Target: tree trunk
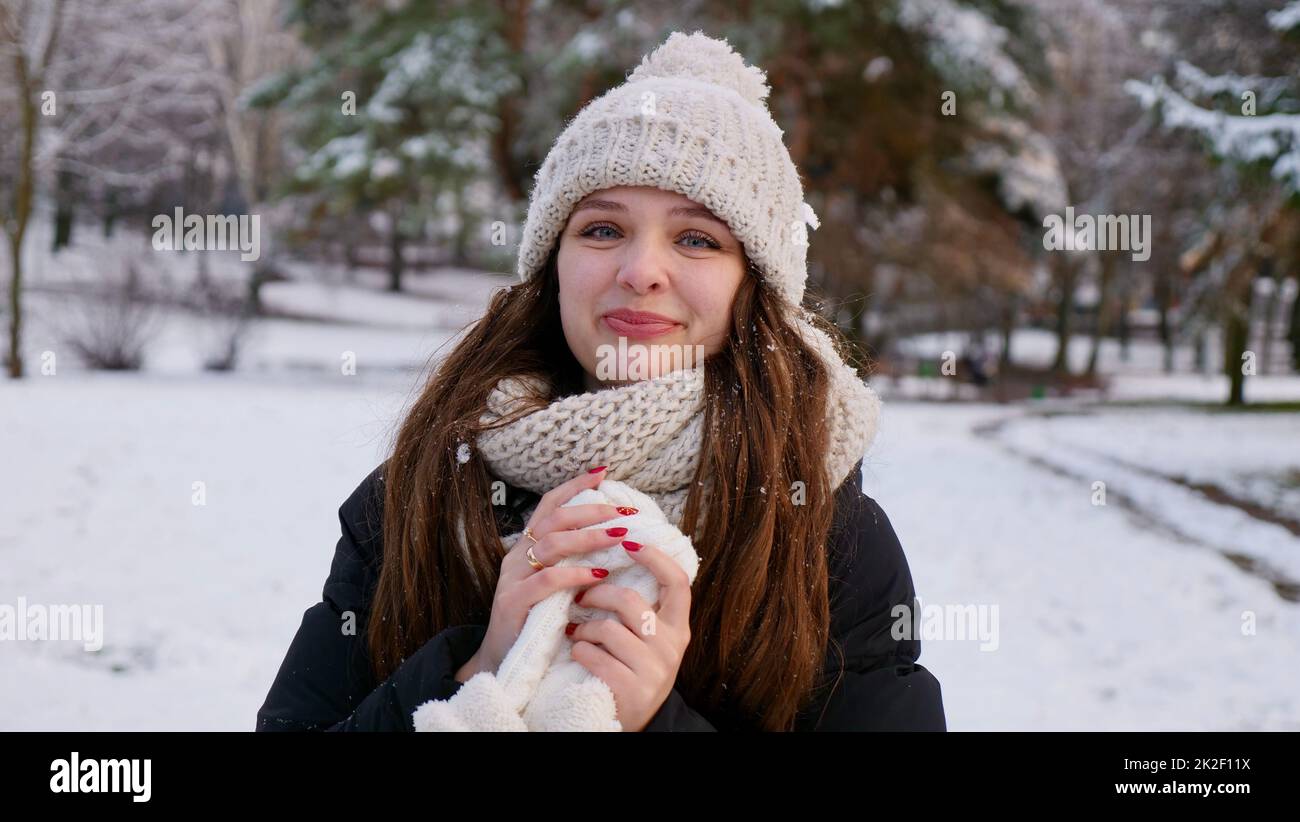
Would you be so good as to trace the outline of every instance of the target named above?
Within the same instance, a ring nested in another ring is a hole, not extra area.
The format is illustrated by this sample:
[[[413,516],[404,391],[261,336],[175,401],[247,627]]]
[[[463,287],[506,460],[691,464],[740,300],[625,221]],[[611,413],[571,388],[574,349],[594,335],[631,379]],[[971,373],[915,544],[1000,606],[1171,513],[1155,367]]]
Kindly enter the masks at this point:
[[[513,156],[512,149],[516,144],[522,122],[519,102],[527,98],[528,77],[526,70],[520,69],[519,79],[523,85],[523,93],[502,95],[497,102],[497,115],[499,126],[491,139],[492,152],[499,178],[509,198],[516,202],[527,199],[529,177],[526,167]],[[527,48],[527,29],[531,0],[499,0],[504,26],[503,37],[515,59],[522,65]]]
[[[74,225],[74,207],[75,199],[73,190],[74,179],[70,172],[62,169],[56,176],[57,181],[56,202],[54,225],[54,232],[51,251],[56,252],[70,244]]]
[[[454,206],[457,217],[457,229],[454,240],[453,254],[456,266],[465,266],[467,262],[469,239],[472,228],[468,207],[464,181],[457,181],[453,192]]]
[[[7,35],[11,49],[13,71],[12,82],[17,92],[21,129],[17,179],[13,189],[13,212],[9,216],[0,211],[0,221],[6,221],[10,244],[11,271],[10,288],[10,333],[7,369],[9,376],[16,379],[23,377],[23,363],[21,354],[22,292],[22,247],[33,204],[34,190],[36,137],[38,125],[36,95],[44,86],[43,77],[56,50],[63,20],[64,2],[53,4],[43,46],[33,53],[31,61],[24,49],[23,23],[15,20],[10,10],[12,4],[0,2],[0,31]]]
[[[1091,349],[1085,373],[1089,378],[1096,375],[1099,352],[1103,339],[1107,336],[1109,315],[1107,308],[1110,302],[1110,293],[1117,261],[1114,251],[1102,252],[1101,269],[1096,319],[1093,329]]]
[[[404,238],[397,224],[397,218],[394,216],[390,233],[390,254],[388,264],[389,283],[387,288],[391,292],[400,292],[404,265],[402,250],[403,250]]]
[[[9,351],[6,363],[8,376],[15,379],[23,377],[23,366],[21,356],[21,323],[22,319],[21,304],[21,253],[22,241],[20,235],[9,235],[10,269],[11,273],[9,295],[9,311],[10,315],[9,334]]]
[[[342,240],[344,268],[346,282],[355,284],[357,277],[357,272],[359,260],[357,246],[357,236],[353,228],[349,227],[345,231]]]
[[[1296,296],[1292,301],[1288,337],[1291,344],[1291,367],[1293,371],[1300,372],[1300,278],[1297,278]]]
[[[208,255],[205,253],[198,253],[196,263],[196,283],[201,294],[206,294],[210,293],[212,289],[212,285],[208,261]]]
[[[1068,350],[1070,335],[1070,323],[1074,296],[1075,264],[1064,255],[1058,255],[1058,282],[1060,290],[1057,306],[1057,350],[1051,370],[1059,375],[1069,375]]]
[[[1011,366],[1011,345],[1017,311],[1017,299],[1015,295],[1011,295],[1006,301],[1001,320],[1001,350],[999,356],[999,378],[1008,372]]]
[[[246,309],[249,315],[256,316],[261,314],[263,310],[260,294],[263,278],[262,270],[259,265],[255,265],[254,269],[247,282],[246,303]]]
[[[56,207],[54,222],[54,231],[51,251],[55,252],[70,245],[74,221],[74,211],[70,202],[60,202]]]
[[[1245,377],[1243,356],[1248,349],[1254,279],[1257,273],[1259,261],[1254,254],[1249,254],[1227,275],[1223,296],[1223,331],[1224,371],[1231,381],[1227,405],[1238,406],[1244,404],[1244,385]]]
[[[1259,232],[1253,237],[1243,258],[1228,274],[1223,290],[1225,368],[1232,382],[1228,402],[1229,406],[1244,404],[1242,355],[1248,348],[1255,280],[1261,275],[1271,273],[1275,264],[1273,254],[1262,250],[1276,247],[1288,224],[1289,212],[1282,204],[1275,204],[1267,215]],[[1256,359],[1256,373],[1262,373],[1263,364]]]
[[[1170,275],[1167,270],[1163,268],[1156,276],[1154,288],[1158,311],[1158,335],[1163,348],[1163,365],[1162,369],[1165,374],[1172,374],[1174,369],[1175,347],[1169,316],[1171,305],[1171,290]]]
[[[1263,338],[1260,347],[1258,367],[1258,373],[1262,375],[1271,372],[1269,366],[1272,359],[1272,345],[1275,332],[1275,321],[1279,302],[1282,281],[1275,276],[1269,278],[1273,287],[1270,294],[1263,307],[1262,328]],[[1271,270],[1276,270],[1273,266],[1269,266]]]
[[[22,247],[31,213],[34,187],[37,116],[36,106],[28,89],[25,62],[20,58],[18,63],[20,103],[22,128],[19,177],[15,190],[15,204],[10,239],[11,274],[10,283],[10,327],[7,369],[10,377],[16,379],[24,377],[21,346],[22,302]]]
[[[1131,326],[1129,318],[1131,307],[1131,294],[1129,286],[1125,284],[1118,296],[1118,309],[1117,336],[1119,343],[1119,358],[1122,363],[1128,363],[1131,358]]]
[[[1236,308],[1229,308],[1226,313],[1224,327],[1224,370],[1230,381],[1230,390],[1227,402],[1228,406],[1239,406],[1244,404],[1244,382],[1245,378],[1242,356],[1246,350],[1249,330],[1249,314]]]
[[[112,236],[115,224],[118,217],[117,195],[115,190],[110,188],[107,193],[102,221],[102,229],[104,238],[108,238]]]

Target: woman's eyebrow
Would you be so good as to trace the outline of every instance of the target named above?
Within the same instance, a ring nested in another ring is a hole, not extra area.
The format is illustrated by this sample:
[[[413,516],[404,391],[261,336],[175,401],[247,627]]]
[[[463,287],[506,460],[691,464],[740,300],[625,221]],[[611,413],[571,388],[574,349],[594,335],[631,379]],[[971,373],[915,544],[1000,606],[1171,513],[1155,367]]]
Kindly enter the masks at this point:
[[[715,215],[707,208],[700,206],[678,206],[673,208],[669,212],[669,216],[696,217],[713,221],[727,228],[726,223]]]
[[[709,220],[726,227],[726,223],[715,215],[707,208],[700,206],[677,206],[669,210],[669,216],[678,217],[695,217]],[[602,210],[625,213],[628,209],[622,203],[601,199],[587,199],[577,204],[573,210],[573,214],[586,209]]]
[[[627,208],[620,202],[598,199],[587,199],[578,203],[574,208],[572,213],[576,214],[581,211],[587,209],[602,210],[620,212],[626,212]]]

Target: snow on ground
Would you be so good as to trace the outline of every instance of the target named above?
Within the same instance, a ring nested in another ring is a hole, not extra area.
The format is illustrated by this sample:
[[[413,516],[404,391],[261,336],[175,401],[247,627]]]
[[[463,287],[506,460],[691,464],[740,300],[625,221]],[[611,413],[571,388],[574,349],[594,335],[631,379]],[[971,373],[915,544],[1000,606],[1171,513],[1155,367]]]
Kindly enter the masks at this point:
[[[463,311],[445,303],[414,299],[408,295],[385,293],[359,287],[305,282],[275,282],[264,285],[260,297],[269,310],[319,318],[389,325],[400,328],[425,329],[431,327],[450,327]]]
[[[251,326],[242,345],[238,369],[248,371],[306,371],[342,375],[346,354],[359,373],[366,370],[409,372],[426,364],[427,359],[457,334],[456,329],[385,327],[337,324],[272,318],[259,320]],[[151,338],[145,349],[145,371],[188,376],[201,370],[206,356],[219,349],[224,321],[172,308],[160,308],[150,317]],[[26,298],[28,328],[25,337],[25,353],[30,370],[38,373],[43,351],[55,352],[58,370],[83,370],[61,333],[77,323],[68,314],[69,301],[64,295],[35,292]],[[472,318],[468,311],[460,316],[467,322]]]
[[[0,495],[12,513],[0,519],[0,562],[6,570],[3,602],[103,603],[107,637],[100,654],[51,643],[0,643],[2,729],[249,728],[303,611],[318,599],[338,534],[337,507],[381,457],[412,384],[397,375],[326,380],[314,375],[98,375],[73,373],[3,386],[0,406],[3,449],[18,469],[0,475]],[[864,489],[882,503],[907,553],[923,607],[998,605],[996,649],[982,651],[976,639],[922,637],[922,662],[939,676],[952,729],[1300,729],[1295,683],[1300,676],[1300,608],[1205,544],[1196,546],[1132,518],[1121,505],[1092,506],[1091,468],[1046,437],[1046,450],[1090,478],[1079,480],[1034,467],[971,429],[1019,410],[987,405],[886,402],[881,434],[864,473]],[[1165,489],[1142,498],[1211,542],[1266,529],[1212,503],[1175,499]],[[1208,415],[1186,419],[1187,436],[1210,438],[1217,422]],[[1109,494],[1134,493],[1108,468]],[[1052,419],[1011,422],[1006,431],[1052,425]],[[1299,556],[1295,539],[1275,538],[1275,550]],[[1243,612],[1254,612],[1258,632],[1242,635]],[[206,483],[206,506],[192,504],[195,481]]]
[[[1217,412],[1207,418],[1205,411],[1186,408],[1113,409],[1103,414],[1086,414],[1057,418],[1046,425],[1039,421],[1033,427],[1033,434],[1045,450],[1066,448],[1098,466],[1107,475],[1106,461],[1135,464],[1195,483],[1212,483],[1237,496],[1300,520],[1300,413]],[[1300,555],[1293,557],[1300,579]],[[1027,426],[1016,426],[1022,434]]]
[[[4,570],[0,603],[103,605],[103,650],[92,654],[75,642],[0,641],[0,729],[188,729],[253,730],[255,714],[306,607],[319,599],[339,533],[337,508],[380,459],[407,386],[355,377],[334,381],[275,379],[69,374],[0,386],[0,449],[10,470],[1,472],[0,565]],[[194,505],[195,482],[204,482],[205,505]]]
[[[438,270],[435,275],[411,276],[404,285],[405,293],[391,293],[368,286],[342,283],[298,281],[268,283],[262,287],[261,299],[269,309],[300,316],[379,325],[397,329],[459,328],[472,306],[482,307],[488,301],[482,289],[471,293],[470,297],[460,296],[455,300],[444,300],[421,294],[431,290],[428,284],[443,281],[443,287],[455,287],[455,271]],[[496,287],[507,287],[514,282],[508,279],[479,275],[479,284],[487,283]],[[374,278],[357,276],[356,281],[366,281]]]
[[[952,730],[1095,730],[1300,729],[1300,604],[1283,600],[1266,580],[1244,572],[1213,548],[1191,544],[1134,518],[1120,505],[1093,506],[1092,473],[1079,480],[1033,466],[971,430],[1018,411],[993,405],[886,402],[880,438],[864,471],[864,490],[882,504],[906,551],[923,608],[997,606],[997,650],[984,650],[970,632],[949,631],[940,639],[922,639],[921,662],[939,677]],[[1216,540],[1243,523],[1233,509],[1147,492],[1190,532]],[[1215,420],[1207,416],[1186,421],[1189,434],[1213,438]],[[1273,535],[1270,546],[1300,557],[1300,540]],[[1256,632],[1242,633],[1252,613]],[[1121,479],[1109,493],[1129,491]]]
[[[1229,395],[1229,380],[1225,375],[1217,374],[1205,375],[1193,374],[1118,374],[1113,377],[1108,395],[1109,399],[1125,401],[1165,401],[1223,403]],[[1279,402],[1300,402],[1300,375],[1269,374],[1246,377],[1243,387],[1243,395],[1246,403]]]
[[[1121,403],[1131,404],[1154,403],[1158,404],[1181,403],[1223,405],[1229,394],[1229,380],[1222,375],[1140,373],[1122,373],[1107,376],[1109,383],[1105,389],[1073,389],[1073,400],[1098,404]],[[899,400],[978,401],[987,396],[987,390],[949,376],[934,376],[924,377],[907,374],[889,376],[881,374],[872,380],[882,398]],[[1242,391],[1246,404],[1300,402],[1300,375],[1255,375],[1247,378]]]

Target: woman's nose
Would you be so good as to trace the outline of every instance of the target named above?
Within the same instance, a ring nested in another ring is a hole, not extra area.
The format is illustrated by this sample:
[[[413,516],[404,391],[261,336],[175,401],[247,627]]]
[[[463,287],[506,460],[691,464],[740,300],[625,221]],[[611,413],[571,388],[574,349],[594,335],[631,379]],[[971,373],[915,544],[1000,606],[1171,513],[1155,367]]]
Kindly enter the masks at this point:
[[[665,288],[669,279],[669,270],[662,251],[653,248],[642,247],[629,249],[628,255],[624,258],[617,277],[617,282],[632,289],[638,293],[645,293],[652,290]]]

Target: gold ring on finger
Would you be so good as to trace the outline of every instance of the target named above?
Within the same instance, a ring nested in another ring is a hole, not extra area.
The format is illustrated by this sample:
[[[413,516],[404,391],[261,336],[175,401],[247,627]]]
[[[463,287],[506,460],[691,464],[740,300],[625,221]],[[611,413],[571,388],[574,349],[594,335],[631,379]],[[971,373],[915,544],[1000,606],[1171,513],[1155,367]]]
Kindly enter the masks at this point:
[[[526,558],[532,567],[537,570],[543,570],[546,566],[540,562],[533,552],[533,547],[530,546],[526,553]]]

